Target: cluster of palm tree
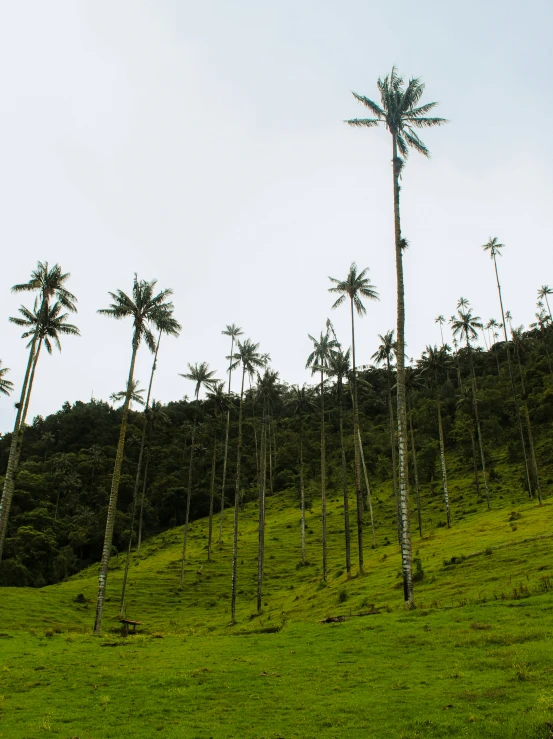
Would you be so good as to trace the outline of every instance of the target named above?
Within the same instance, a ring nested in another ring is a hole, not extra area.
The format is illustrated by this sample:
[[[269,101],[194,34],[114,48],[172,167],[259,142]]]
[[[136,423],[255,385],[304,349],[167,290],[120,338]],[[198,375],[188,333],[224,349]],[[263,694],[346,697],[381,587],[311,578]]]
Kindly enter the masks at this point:
[[[413,463],[419,533],[423,535],[413,418],[409,404],[411,390],[424,382],[435,405],[446,526],[452,525],[443,422],[443,383],[456,373],[459,405],[470,410],[475,483],[478,493],[482,479],[488,508],[491,504],[473,353],[481,331],[487,348],[504,348],[521,448],[528,496],[542,498],[521,360],[525,345],[522,328],[513,328],[511,312],[505,311],[497,261],[505,246],[492,237],[483,247],[493,261],[502,320],[491,319],[485,327],[466,299],[460,297],[455,315],[450,318],[453,352],[443,338],[444,316],[438,315],[442,346],[428,346],[415,367],[406,366],[403,255],[409,244],[400,227],[400,187],[410,148],[427,157],[430,153],[416,131],[444,124],[446,119],[430,116],[437,103],[421,103],[425,85],[415,77],[405,83],[395,68],[377,83],[381,103],[353,92],[355,99],[368,109],[372,117],[345,121],[351,126],[370,128],[383,124],[391,134],[394,226],[394,252],[397,282],[397,317],[395,329],[379,336],[380,344],[371,360],[386,369],[386,402],[398,540],[401,550],[404,600],[408,607],[414,607],[409,492],[409,458]],[[272,491],[276,454],[273,412],[281,389],[278,373],[268,367],[270,356],[259,351],[259,344],[243,337],[242,329],[232,323],[221,332],[230,339],[226,385],[205,362],[190,364],[182,377],[193,383],[193,420],[189,436],[185,514],[179,585],[184,585],[200,408],[200,393],[205,390],[213,421],[207,552],[208,563],[212,557],[217,478],[218,449],[223,448],[218,543],[222,545],[227,483],[231,412],[237,411],[237,425],[233,522],[231,622],[236,620],[239,515],[243,496],[242,459],[244,452],[244,401],[247,390],[261,410],[259,440],[257,423],[253,424],[259,501],[257,607],[261,611],[263,590],[266,495]],[[369,510],[373,547],[376,537],[370,482],[366,464],[358,396],[364,385],[356,362],[355,319],[367,313],[364,301],[378,300],[378,293],[368,277],[368,268],[361,270],[353,262],[344,280],[331,277],[329,291],[337,297],[331,308],[350,303],[351,348],[343,348],[329,319],[318,337],[308,335],[312,345],[306,364],[318,381],[318,388],[293,386],[286,400],[298,424],[299,505],[301,512],[301,563],[306,564],[306,501],[304,459],[304,421],[318,408],[320,415],[320,479],[323,581],[328,578],[327,541],[327,481],[325,396],[330,382],[336,392],[339,417],[346,570],[349,579],[352,571],[351,530],[348,478],[348,456],[353,460],[358,573],[364,574],[364,511]],[[94,633],[100,633],[111,552],[129,411],[133,402],[143,407],[144,415],[133,490],[130,532],[119,611],[124,616],[127,580],[137,526],[137,552],[141,547],[151,431],[165,420],[161,405],[150,399],[162,335],[177,336],[182,328],[175,318],[170,289],[158,291],[155,281],[142,281],[135,275],[131,294],[119,290],[110,294],[112,303],[98,313],[119,320],[132,319],[131,354],[126,388],[112,395],[112,401],[121,403],[121,421],[111,484],[99,578]],[[31,392],[41,348],[61,350],[60,336],[80,334],[68,318],[76,309],[76,298],[64,287],[69,277],[58,264],[39,263],[28,282],[13,286],[16,292],[30,291],[37,294],[32,309],[23,306],[11,321],[23,328],[29,354],[15,421],[0,508],[0,554],[1,558]],[[143,342],[154,356],[147,391],[140,389],[134,373],[137,355]],[[542,332],[553,322],[548,300],[553,291],[546,284],[539,289],[535,329]],[[7,395],[14,389],[0,363],[0,393]],[[232,395],[233,371],[241,369],[240,392]],[[468,376],[463,378],[461,356],[468,358]],[[351,429],[346,428],[345,406],[351,408]],[[60,468],[66,487],[76,483]],[[522,390],[517,389],[516,365]],[[497,367],[500,372],[500,354],[496,351]]]

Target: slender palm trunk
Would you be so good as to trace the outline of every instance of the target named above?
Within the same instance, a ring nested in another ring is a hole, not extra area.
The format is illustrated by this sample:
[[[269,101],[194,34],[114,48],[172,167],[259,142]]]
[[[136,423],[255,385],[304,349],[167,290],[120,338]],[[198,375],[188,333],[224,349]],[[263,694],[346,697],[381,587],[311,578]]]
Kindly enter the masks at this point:
[[[2,557],[10,509],[13,496],[22,438],[23,416],[30,394],[27,390],[32,369],[36,366],[35,357],[36,346],[38,338],[38,328],[32,341],[22,388],[12,435],[2,497],[0,501],[0,562]]]
[[[237,581],[238,532],[238,518],[240,498],[240,482],[241,464],[242,442],[242,425],[243,405],[244,383],[246,370],[243,367],[239,410],[237,454],[235,482],[234,518],[233,527],[233,549],[232,572],[231,620],[231,624],[235,625]]]
[[[342,480],[343,486],[343,498],[344,524],[346,559],[346,572],[348,581],[351,577],[351,537],[349,515],[349,501],[346,460],[343,427],[342,387],[341,377],[338,382],[339,421],[341,452]]]
[[[303,416],[300,415],[299,449],[299,464],[300,494],[301,516],[301,552],[302,564],[306,564],[306,541],[305,532],[306,528],[305,513],[305,494],[304,481],[303,458]]]
[[[273,484],[274,476],[273,470],[276,466],[276,449],[274,449],[274,463],[273,460],[273,453],[272,451],[274,447],[274,437],[271,431],[273,428],[273,420],[271,415],[269,422],[268,434],[269,460],[269,486],[271,497],[274,493],[274,482]]]
[[[155,372],[161,336],[161,330],[159,334],[153,361],[148,388],[146,402],[144,410],[144,421],[142,430],[140,446],[132,502],[132,508],[130,532],[125,565],[120,603],[120,618],[122,618],[124,613],[125,599],[126,588],[130,564],[135,521],[138,502],[138,498],[143,457],[147,431],[148,419],[147,413],[148,413],[154,374]]]
[[[146,453],[146,458],[143,479],[143,483],[140,504],[139,526],[138,529],[137,555],[140,554],[142,540],[143,526],[143,516],[144,508],[145,496],[147,485],[148,469],[149,465],[150,453],[149,448]]]
[[[222,544],[222,539],[224,516],[227,465],[229,441],[230,421],[230,407],[227,412],[223,466],[221,492],[220,522],[219,525],[219,538],[218,543],[220,547]],[[231,387],[232,365],[232,358],[229,366],[229,374],[228,393],[230,398]],[[234,335],[231,339],[231,352],[230,357],[233,357]]]
[[[391,387],[391,370],[389,358],[387,360],[387,395],[389,414],[389,431],[391,451],[393,488],[396,514],[396,518],[398,541],[400,545],[402,540],[401,533],[402,528],[400,511],[398,487],[397,470],[396,444],[394,427],[395,423]]]
[[[217,431],[215,430],[213,441],[212,468],[211,473],[211,481],[210,492],[209,507],[208,530],[208,562],[211,562],[212,540],[213,518],[214,501],[216,472],[217,450]]]
[[[183,545],[181,562],[180,587],[183,587],[184,581],[184,574],[189,523],[193,473],[193,465],[195,446],[195,437],[197,425],[197,411],[195,412],[191,443],[189,463],[187,493],[183,541]],[[196,393],[196,402],[198,402],[198,393]]]
[[[364,453],[360,429],[358,426],[358,439],[360,456],[363,470],[365,483],[367,494],[367,506],[369,510],[371,523],[373,543],[373,548],[377,547],[376,537],[374,517],[373,513],[372,498]]]
[[[393,174],[394,196],[394,221],[397,286],[397,340],[396,357],[397,379],[397,409],[399,466],[399,498],[401,517],[401,545],[404,598],[406,605],[411,608],[415,606],[414,601],[412,573],[412,557],[410,527],[407,438],[406,404],[405,365],[405,340],[404,336],[405,322],[404,287],[400,218],[399,199],[399,177],[401,164],[398,158],[396,133],[393,132]]]
[[[361,477],[360,448],[357,442],[359,435],[359,418],[356,373],[355,341],[354,318],[354,309],[353,298],[350,296],[351,322],[352,344],[352,363],[354,426],[354,455],[355,483],[357,510],[357,528],[358,550],[358,563],[360,575],[364,573],[363,540],[363,520],[364,516]]]
[[[117,501],[122,465],[130,399],[139,340],[138,328],[134,330],[132,345],[132,353],[127,384],[127,391],[122,413],[120,431],[115,461],[108,509],[104,542],[100,568],[94,633],[100,635],[106,587],[111,551],[117,506]]]
[[[472,425],[472,421],[475,419],[471,419],[471,426],[470,433],[472,450],[473,462],[474,474],[476,491],[478,500],[480,497],[480,489],[478,471],[477,456],[475,438],[474,428]]]
[[[521,381],[523,405],[528,435],[530,453],[535,480],[535,486],[540,506],[542,502],[542,497],[536,456],[528,405],[527,396],[519,350],[517,345],[516,353]]]
[[[324,377],[323,370],[321,370],[320,392],[321,394],[321,492],[322,514],[322,552],[323,574],[323,581],[327,581],[327,522],[326,499],[326,462],[325,458],[326,444],[324,406]]]
[[[475,373],[471,347],[467,336],[467,347],[469,355],[469,361],[472,380],[473,400],[473,409],[478,441],[481,460],[485,491],[488,510],[490,510],[490,499],[485,462],[485,458],[481,428],[479,417],[478,406],[477,392],[476,377]]]
[[[503,328],[507,354],[507,360],[516,417],[524,463],[525,472],[529,498],[532,498],[533,494],[532,484],[526,449],[526,447],[521,419],[511,358],[507,334],[506,324],[502,298],[502,293],[498,273],[496,258],[495,253],[493,256],[496,279],[501,311]]]
[[[418,526],[420,539],[422,537],[422,515],[420,497],[420,493],[416,452],[415,440],[412,419],[412,410],[409,414],[410,433],[411,439],[411,445],[413,464],[414,477],[417,509]]]
[[[437,408],[439,435],[440,453],[443,488],[444,500],[446,512],[447,528],[450,528],[451,524],[450,507],[447,478],[445,451],[441,406],[439,398],[436,402]]]
[[[269,456],[270,454],[270,440],[268,428],[267,409],[268,408],[264,407],[263,414],[263,422],[261,434],[261,471],[259,491],[259,510],[258,533],[258,562],[257,585],[257,612],[260,613],[262,606],[263,575],[264,569],[264,543],[265,521],[265,505],[267,474],[267,447],[269,443]]]

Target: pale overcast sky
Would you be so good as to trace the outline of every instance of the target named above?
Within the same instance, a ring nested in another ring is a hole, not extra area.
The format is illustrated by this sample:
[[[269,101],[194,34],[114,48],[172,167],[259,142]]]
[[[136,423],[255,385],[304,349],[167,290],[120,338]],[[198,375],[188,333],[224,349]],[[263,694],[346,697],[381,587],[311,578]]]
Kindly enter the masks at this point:
[[[96,310],[109,304],[108,290],[131,290],[133,272],[173,289],[177,316],[183,326],[181,339],[163,339],[154,397],[167,402],[192,392],[191,384],[177,376],[189,362],[207,361],[223,378],[228,341],[220,334],[226,323],[235,322],[268,353],[284,381],[300,383],[310,378],[303,365],[311,347],[306,334],[318,334],[330,315],[345,345],[350,342],[347,308],[332,312],[328,276],[344,277],[352,261],[368,267],[381,296],[358,326],[358,358],[364,364],[377,346],[377,334],[395,326],[395,282],[392,219],[391,142],[386,130],[354,130],[341,121],[364,114],[350,90],[376,98],[376,80],[396,64],[404,76],[420,75],[426,83],[425,101],[439,100],[438,114],[450,119],[448,126],[424,133],[433,158],[411,155],[402,184],[403,233],[412,244],[405,257],[408,355],[417,357],[427,343],[440,342],[435,316],[452,314],[460,294],[470,299],[476,313],[486,319],[499,316],[492,265],[479,246],[495,235],[508,246],[500,265],[506,304],[519,324],[532,322],[538,286],[553,282],[550,252],[553,172],[551,151],[542,140],[553,116],[551,36],[553,8],[550,0],[449,2],[289,0],[267,3],[242,0],[48,0],[0,1],[1,136],[0,172],[2,267],[0,274],[0,356],[17,388],[11,399],[0,399],[0,431],[10,430],[27,354],[18,329],[7,321],[30,296],[11,294],[11,285],[27,280],[38,259],[59,262],[72,276],[68,286],[78,297],[81,338],[65,338],[61,355],[41,357],[29,417],[56,411],[65,400],[103,398],[124,387],[130,353],[131,324],[97,316]],[[150,358],[142,348],[137,377],[146,384]]]

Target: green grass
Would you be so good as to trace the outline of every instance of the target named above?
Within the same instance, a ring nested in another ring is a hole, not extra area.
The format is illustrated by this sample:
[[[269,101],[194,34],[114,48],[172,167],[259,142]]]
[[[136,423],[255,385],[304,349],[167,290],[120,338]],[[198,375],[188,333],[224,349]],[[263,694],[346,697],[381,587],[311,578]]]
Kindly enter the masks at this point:
[[[378,548],[365,550],[366,574],[347,581],[344,573],[342,508],[337,497],[330,502],[329,582],[321,584],[319,513],[309,513],[308,567],[299,566],[299,512],[284,495],[269,499],[266,541],[266,580],[263,614],[255,614],[256,564],[256,507],[250,503],[241,514],[237,625],[230,627],[231,510],[227,511],[224,546],[215,550],[212,564],[205,563],[205,520],[192,525],[184,589],[179,588],[181,528],[150,539],[130,570],[126,615],[144,622],[141,635],[120,638],[117,617],[123,558],[113,558],[102,638],[92,636],[97,576],[93,567],[62,584],[37,590],[4,588],[0,606],[0,738],[32,739],[53,734],[61,739],[250,737],[254,738],[361,737],[414,739],[420,737],[552,737],[553,715],[553,569],[551,527],[552,503],[512,502],[513,491],[496,489],[492,512],[471,501],[462,480],[451,484],[455,522],[451,530],[436,527],[443,517],[439,500],[425,503],[427,527],[423,540],[413,533],[414,555],[421,560],[425,576],[416,586],[417,610],[403,611],[399,552],[393,533],[393,512],[382,503],[377,504]],[[331,615],[353,616],[343,623],[324,624],[319,621]],[[389,489],[382,485],[374,497],[389,501]]]

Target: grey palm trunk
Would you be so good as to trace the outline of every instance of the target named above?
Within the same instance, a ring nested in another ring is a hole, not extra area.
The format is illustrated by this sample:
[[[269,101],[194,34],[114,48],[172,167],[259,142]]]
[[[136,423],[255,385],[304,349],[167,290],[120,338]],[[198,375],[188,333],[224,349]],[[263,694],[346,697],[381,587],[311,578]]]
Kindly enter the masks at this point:
[[[242,427],[243,405],[244,385],[246,368],[243,367],[239,410],[238,429],[237,457],[235,479],[234,515],[233,526],[233,548],[232,571],[231,615],[231,624],[236,624],[236,604],[237,582],[238,535],[239,508],[240,500],[241,466],[242,442]]]
[[[306,529],[305,510],[305,494],[303,460],[303,418],[300,414],[299,450],[299,471],[300,493],[301,519],[301,561],[304,566],[306,563],[306,538],[305,533]]]
[[[479,416],[478,406],[477,389],[476,377],[470,343],[467,335],[466,340],[467,348],[469,355],[469,359],[472,383],[473,410],[481,461],[482,470],[488,511],[491,508],[489,491],[487,479],[485,457],[482,434]]]
[[[359,419],[356,372],[355,342],[354,319],[354,312],[353,297],[350,298],[351,316],[352,348],[352,364],[354,419],[354,457],[355,483],[357,510],[357,529],[358,551],[358,565],[360,574],[364,574],[363,537],[363,521],[364,517],[362,489],[361,484],[361,473],[360,450],[358,442],[359,432]]]
[[[8,522],[12,502],[22,442],[26,412],[29,402],[32,386],[31,375],[33,378],[39,351],[35,353],[38,336],[38,327],[31,344],[28,360],[13,430],[2,496],[0,503],[0,562],[2,558]]]
[[[257,588],[257,612],[260,613],[262,606],[263,582],[264,564],[265,520],[265,507],[267,476],[267,447],[270,443],[267,413],[267,409],[264,407],[261,435],[261,448],[259,488],[259,509],[258,532],[258,557]],[[271,454],[269,445],[269,456]]]
[[[161,331],[159,334],[151,370],[144,412],[144,421],[142,431],[133,493],[131,521],[129,540],[125,565],[120,602],[120,619],[124,614],[126,589],[131,558],[132,546],[134,534],[134,528],[138,503],[142,465],[148,425],[148,412],[154,375],[157,363],[157,359],[161,336]],[[141,515],[143,511],[143,507],[141,504]]]
[[[358,440],[360,456],[364,475],[367,498],[367,506],[369,510],[373,541],[373,548],[376,548],[377,544],[373,509],[371,492],[367,468],[366,465],[360,429],[358,426]]]
[[[327,581],[327,520],[326,497],[326,461],[325,457],[326,447],[324,396],[324,374],[321,368],[320,392],[321,396],[321,502],[322,524],[322,554],[323,576],[323,581]]]
[[[515,348],[520,375],[522,391],[522,399],[527,429],[530,453],[535,481],[535,486],[538,497],[538,500],[541,506],[542,500],[542,496],[539,475],[532,430],[527,398],[527,394],[524,380],[524,376],[518,347]]]
[[[501,287],[499,279],[496,257],[494,252],[493,257],[496,279],[501,311],[503,328],[507,354],[507,361],[516,416],[519,435],[523,457],[524,467],[529,498],[533,498],[533,488],[528,461],[524,436],[518,400],[514,376],[511,359],[510,349],[508,341],[504,309],[503,304]]]
[[[225,500],[227,466],[230,428],[230,407],[227,411],[226,426],[222,476],[221,491],[220,524],[219,522],[219,538],[218,543],[220,547],[222,544],[222,539],[224,518]],[[231,388],[232,366],[232,361],[229,367],[229,375],[228,392],[230,397]],[[233,357],[234,347],[234,336],[231,337],[231,350],[230,357]]]
[[[215,429],[213,441],[212,466],[209,505],[208,530],[208,557],[207,555],[208,562],[211,562],[212,547],[213,525],[214,498],[215,492],[216,467],[217,457],[217,433]]]
[[[389,357],[387,359],[387,396],[389,423],[389,432],[391,452],[393,489],[396,513],[397,532],[398,540],[401,547],[401,533],[402,527],[399,498],[396,441],[394,410],[391,385],[391,369]]]
[[[441,407],[441,403],[438,397],[436,402],[439,434],[440,454],[444,500],[446,515],[447,528],[450,528],[451,524],[450,504],[448,491],[445,449],[442,418]]]
[[[403,245],[401,237],[399,195],[399,178],[401,163],[398,157],[397,146],[397,132],[393,131],[393,178],[394,200],[394,224],[397,286],[397,342],[396,357],[397,379],[397,410],[399,466],[399,503],[401,522],[401,547],[404,599],[407,607],[414,607],[414,600],[412,570],[412,552],[411,545],[409,499],[406,406],[405,360],[405,342],[404,335],[405,321],[404,284],[402,254]]]
[[[146,458],[144,470],[142,490],[141,494],[138,532],[137,549],[137,555],[140,554],[142,540],[143,528],[143,524],[144,506],[147,484],[150,453],[149,449],[146,450]]]
[[[100,568],[94,634],[100,634],[109,566],[117,506],[117,502],[123,457],[130,399],[139,340],[139,334],[135,328],[132,344],[132,354],[127,385],[127,392],[123,408],[117,449],[107,514],[106,528]]]
[[[185,518],[183,537],[183,544],[181,560],[180,587],[183,587],[184,581],[185,564],[189,524],[193,473],[193,466],[195,447],[195,438],[197,426],[197,411],[195,412],[190,451],[188,475],[188,479],[186,503]],[[198,393],[196,393],[196,403],[198,400]]]
[[[343,489],[343,503],[344,523],[345,545],[346,569],[347,580],[351,578],[351,538],[349,514],[349,500],[346,459],[344,439],[343,426],[342,386],[342,382],[339,378],[338,387],[339,396],[338,400],[339,406],[339,426],[341,450],[342,483]]]

